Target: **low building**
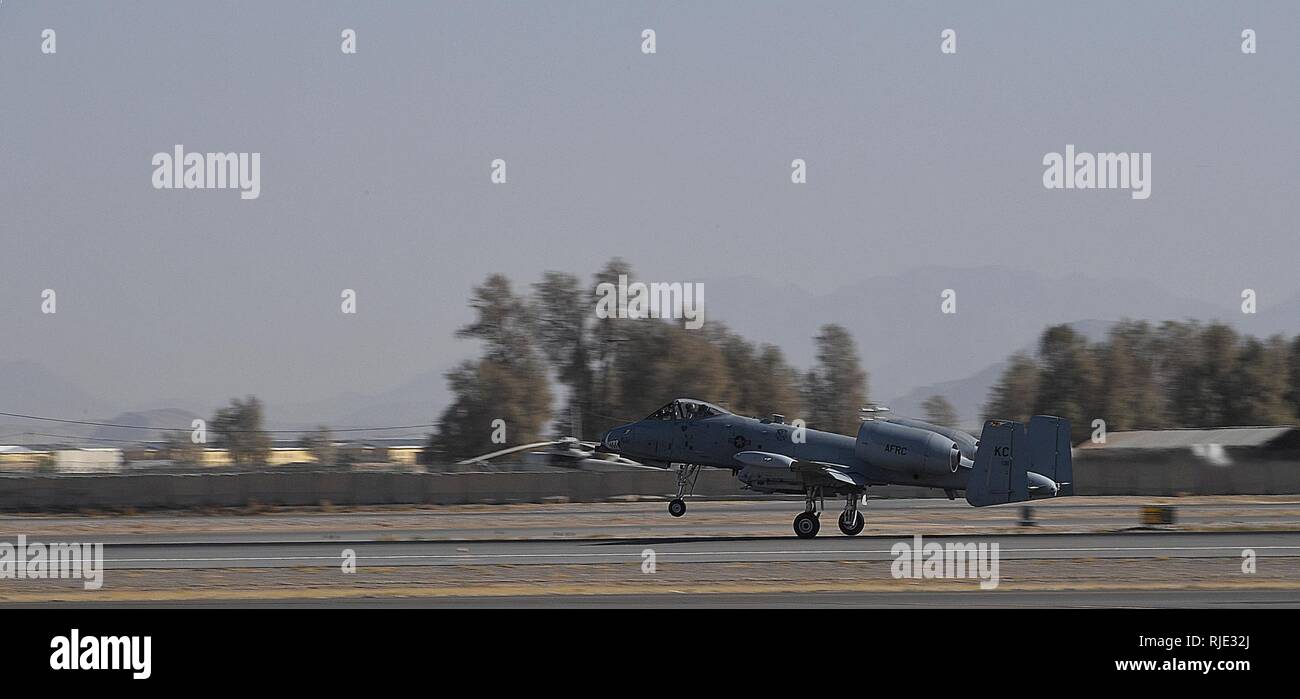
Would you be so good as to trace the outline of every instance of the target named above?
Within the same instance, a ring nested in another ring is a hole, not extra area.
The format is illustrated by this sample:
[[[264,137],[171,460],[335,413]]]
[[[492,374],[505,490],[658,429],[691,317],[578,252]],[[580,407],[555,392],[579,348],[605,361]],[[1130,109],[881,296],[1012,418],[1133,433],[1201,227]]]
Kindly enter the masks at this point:
[[[51,462],[50,452],[35,450],[25,446],[13,445],[0,445],[0,471],[19,472],[27,472],[34,471]]]
[[[123,467],[123,454],[121,449],[111,448],[84,448],[82,449],[62,449],[54,451],[54,470],[59,473],[111,473],[120,472]]]
[[[1145,430],[1108,433],[1104,442],[1087,441],[1076,448],[1074,455],[1075,492],[1080,495],[1143,494],[1300,494],[1300,430],[1293,426],[1262,426],[1194,429]]]

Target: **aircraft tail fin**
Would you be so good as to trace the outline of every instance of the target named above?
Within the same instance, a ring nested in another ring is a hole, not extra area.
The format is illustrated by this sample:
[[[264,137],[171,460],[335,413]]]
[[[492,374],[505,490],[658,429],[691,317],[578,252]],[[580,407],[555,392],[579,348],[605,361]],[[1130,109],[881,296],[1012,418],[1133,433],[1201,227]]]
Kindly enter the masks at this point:
[[[1027,468],[1020,461],[1025,460],[1024,449],[1026,439],[1024,425],[1017,422],[990,420],[984,424],[977,448],[973,467],[967,484],[966,498],[972,506],[983,506],[1028,500]]]
[[[1028,428],[1031,470],[1049,479],[1059,487],[1056,496],[1066,496],[1073,495],[1073,481],[1070,430],[1069,420],[1041,415],[1031,417]]]
[[[1018,502],[1047,497],[1073,494],[1073,483],[1068,420],[1047,416],[1033,416],[1027,429],[1023,423],[995,420],[987,421],[981,433],[972,470],[967,484],[966,498],[972,506],[982,506]]]

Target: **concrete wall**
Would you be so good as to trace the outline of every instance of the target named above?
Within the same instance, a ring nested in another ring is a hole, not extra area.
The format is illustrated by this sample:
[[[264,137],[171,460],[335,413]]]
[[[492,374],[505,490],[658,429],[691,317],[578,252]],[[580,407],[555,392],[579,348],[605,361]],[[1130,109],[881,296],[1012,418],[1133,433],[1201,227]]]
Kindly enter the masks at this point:
[[[560,497],[576,502],[593,502],[621,496],[663,496],[675,493],[675,475],[671,472],[632,470],[613,472],[403,473],[387,471],[306,471],[226,474],[47,475],[0,476],[0,509],[29,511],[142,508],[238,507],[255,504],[300,505],[444,504],[538,502]],[[1300,461],[1287,459],[1241,461],[1221,466],[1186,458],[1140,460],[1075,456],[1075,491],[1077,495],[1300,494]],[[694,493],[707,496],[746,495],[729,471],[708,469],[701,473]],[[941,492],[928,489],[890,486],[870,489],[870,497],[943,497]]]
[[[1074,462],[1075,494],[1080,495],[1179,495],[1300,494],[1300,461],[1285,459],[1259,459],[1218,465],[1194,458],[1162,458],[1155,456],[1132,459],[1110,458],[1080,458],[1076,457]]]
[[[539,502],[562,497],[574,502],[594,502],[622,496],[668,496],[676,491],[675,475],[670,472],[635,470],[616,472],[407,473],[350,471],[211,474],[151,474],[76,476],[0,476],[0,510],[35,511],[91,509],[233,507],[252,505],[315,505],[327,502],[337,505],[502,503]],[[731,496],[746,495],[729,471],[712,469],[701,472],[694,493],[705,496]],[[913,497],[935,494],[925,488],[872,488],[871,497]]]

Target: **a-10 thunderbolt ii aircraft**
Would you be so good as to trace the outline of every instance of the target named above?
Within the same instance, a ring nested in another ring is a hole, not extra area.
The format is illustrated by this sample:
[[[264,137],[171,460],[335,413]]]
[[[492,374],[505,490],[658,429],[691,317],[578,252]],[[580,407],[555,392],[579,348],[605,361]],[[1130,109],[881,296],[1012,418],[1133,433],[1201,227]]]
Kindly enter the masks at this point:
[[[1033,416],[1027,424],[997,420],[986,421],[979,439],[965,432],[912,419],[885,415],[886,410],[864,409],[866,416],[854,437],[787,424],[779,414],[765,420],[739,416],[713,404],[693,399],[676,399],[640,421],[614,428],[602,435],[600,448],[649,465],[678,468],[678,496],[668,505],[671,516],[685,515],[684,496],[691,492],[702,466],[728,468],[750,489],[762,493],[804,494],[805,510],[794,519],[794,532],[801,538],[813,538],[820,530],[819,515],[826,496],[843,497],[844,505],[838,524],[844,535],[855,536],[864,529],[864,517],[857,507],[871,485],[907,485],[942,489],[951,500],[962,490],[968,503],[977,507],[1073,494],[1069,421],[1051,416]]]

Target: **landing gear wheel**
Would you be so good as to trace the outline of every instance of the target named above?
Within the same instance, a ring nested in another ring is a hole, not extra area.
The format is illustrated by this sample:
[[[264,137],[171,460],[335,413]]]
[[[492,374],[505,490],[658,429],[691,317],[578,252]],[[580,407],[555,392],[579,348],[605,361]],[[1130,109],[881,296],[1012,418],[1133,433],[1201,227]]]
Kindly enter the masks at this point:
[[[676,517],[682,517],[686,511],[686,504],[682,499],[678,498],[679,499],[674,499],[670,502],[668,510],[671,516]]]
[[[851,522],[847,520],[845,514],[842,514],[838,519],[840,531],[847,536],[855,536],[863,530],[865,523],[865,519],[863,515],[859,510],[853,513],[854,518]]]
[[[793,527],[796,534],[799,538],[808,539],[815,537],[818,533],[820,528],[820,523],[818,517],[813,513],[809,512],[805,512],[798,515],[794,520]]]

